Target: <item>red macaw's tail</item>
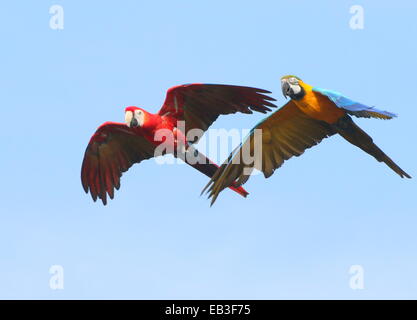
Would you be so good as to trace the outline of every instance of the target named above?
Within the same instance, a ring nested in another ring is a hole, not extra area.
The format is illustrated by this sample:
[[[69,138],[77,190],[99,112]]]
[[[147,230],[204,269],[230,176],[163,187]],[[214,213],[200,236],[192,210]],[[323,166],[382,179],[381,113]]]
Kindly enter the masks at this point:
[[[191,166],[207,176],[207,177],[211,178],[215,173],[219,167],[219,166],[206,157],[206,156],[193,147],[189,146],[186,152],[186,157],[183,152],[176,155]],[[241,186],[237,187],[234,181],[233,183],[229,188],[246,198],[249,193]]]

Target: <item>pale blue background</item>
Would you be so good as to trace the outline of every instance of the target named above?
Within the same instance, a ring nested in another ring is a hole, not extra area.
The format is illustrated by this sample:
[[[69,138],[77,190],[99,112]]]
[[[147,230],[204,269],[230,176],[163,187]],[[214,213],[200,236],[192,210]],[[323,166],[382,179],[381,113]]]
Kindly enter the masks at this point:
[[[280,105],[284,103],[278,80],[284,74],[296,74],[310,84],[343,92],[349,97],[401,114],[394,121],[356,120],[397,163],[413,176],[417,176],[416,161],[416,63],[417,5],[414,1],[253,1],[114,1],[112,5],[103,1],[3,1],[0,7],[1,70],[0,75],[1,156],[0,215],[0,298],[137,298],[141,299],[196,298],[417,298],[417,179],[402,180],[388,168],[336,136],[286,164],[267,181],[261,176],[252,177],[246,186],[251,195],[244,199],[229,191],[224,192],[213,208],[199,193],[207,181],[206,177],[184,165],[158,166],[152,160],[136,166],[123,176],[121,189],[107,207],[94,202],[82,190],[79,177],[81,161],[87,142],[98,125],[105,121],[123,121],[125,106],[134,104],[156,112],[164,100],[166,89],[174,85],[192,82],[224,83],[256,86],[272,90]],[[223,117],[214,124],[216,128],[249,128],[262,118],[262,114]],[[63,5],[65,12],[65,29],[60,31],[49,29],[49,7],[53,4]],[[61,264],[65,271],[65,290],[52,291],[49,287],[49,266]],[[349,289],[349,267],[356,263],[365,268],[365,290]],[[350,5],[361,4],[365,10],[365,30],[349,29]]]

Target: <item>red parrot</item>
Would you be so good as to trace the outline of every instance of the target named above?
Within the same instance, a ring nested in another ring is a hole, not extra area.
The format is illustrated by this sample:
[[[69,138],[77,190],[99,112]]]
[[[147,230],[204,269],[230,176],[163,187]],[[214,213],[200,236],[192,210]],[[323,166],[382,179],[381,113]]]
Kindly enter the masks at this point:
[[[211,178],[219,167],[196,150],[191,144],[197,142],[201,135],[187,140],[187,135],[193,128],[204,132],[221,114],[232,114],[238,112],[250,114],[254,111],[265,113],[272,110],[267,107],[277,107],[271,102],[276,100],[269,96],[270,92],[262,89],[241,86],[206,84],[187,84],[173,87],[169,89],[164,103],[158,113],[154,114],[148,112],[141,108],[130,106],[125,109],[125,123],[106,122],[100,126],[90,140],[85,152],[81,170],[81,179],[83,187],[86,193],[90,192],[94,201],[100,198],[105,206],[107,202],[107,194],[112,200],[114,196],[114,188],[119,189],[122,173],[126,171],[134,164],[161,154],[155,152],[161,144],[168,145],[162,154],[170,153],[184,161],[207,176]],[[245,197],[249,194],[241,187],[235,187],[233,183],[230,188]],[[168,132],[172,134],[173,139],[168,138],[161,139],[160,132]],[[194,157],[194,161],[188,161],[190,153]]]

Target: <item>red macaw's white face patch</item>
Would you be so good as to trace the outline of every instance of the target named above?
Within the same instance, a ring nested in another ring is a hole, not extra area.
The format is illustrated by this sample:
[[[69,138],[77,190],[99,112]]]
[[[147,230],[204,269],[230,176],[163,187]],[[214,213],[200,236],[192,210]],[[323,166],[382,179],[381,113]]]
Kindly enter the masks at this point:
[[[140,110],[135,110],[134,115],[134,117],[137,121],[139,126],[142,127],[144,123],[145,119],[145,114],[142,110],[138,109]]]
[[[133,112],[131,111],[126,111],[125,114],[125,121],[126,125],[130,127],[131,122],[133,118]]]
[[[137,110],[131,111],[130,110],[125,112],[125,122],[128,127],[142,127],[144,123],[144,113],[142,110],[138,109]]]

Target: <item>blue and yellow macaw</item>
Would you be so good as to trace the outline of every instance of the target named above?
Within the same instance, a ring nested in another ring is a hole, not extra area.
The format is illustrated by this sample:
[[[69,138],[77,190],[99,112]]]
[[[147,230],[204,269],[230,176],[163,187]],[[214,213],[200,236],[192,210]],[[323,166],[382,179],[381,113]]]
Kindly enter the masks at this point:
[[[397,115],[368,106],[352,100],[337,92],[310,86],[296,76],[288,75],[281,78],[281,88],[284,96],[292,99],[280,109],[262,121],[254,127],[246,140],[230,155],[228,159],[217,171],[203,191],[208,190],[209,195],[212,199],[212,205],[220,192],[235,182],[239,187],[247,181],[253,168],[262,171],[267,178],[287,160],[293,156],[299,156],[307,149],[321,142],[321,140],[337,133],[348,141],[374,157],[380,162],[383,162],[403,178],[412,178],[396,164],[373,142],[372,138],[353,122],[351,115],[358,117],[386,119],[391,119]],[[262,152],[256,153],[254,133],[256,129],[262,129]],[[246,162],[242,150],[249,150],[255,157],[247,157]]]

